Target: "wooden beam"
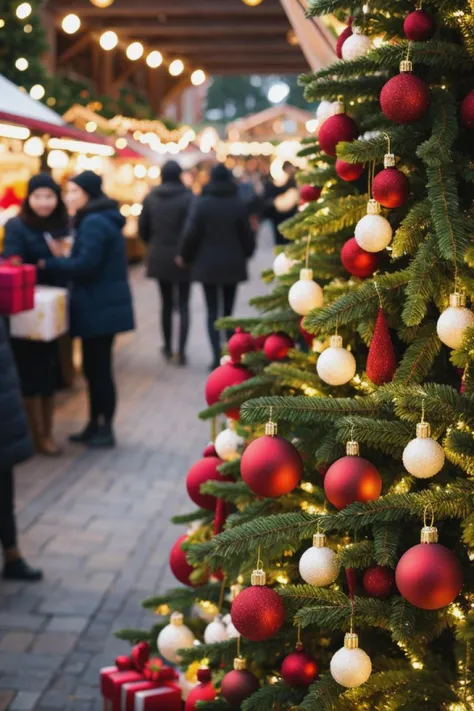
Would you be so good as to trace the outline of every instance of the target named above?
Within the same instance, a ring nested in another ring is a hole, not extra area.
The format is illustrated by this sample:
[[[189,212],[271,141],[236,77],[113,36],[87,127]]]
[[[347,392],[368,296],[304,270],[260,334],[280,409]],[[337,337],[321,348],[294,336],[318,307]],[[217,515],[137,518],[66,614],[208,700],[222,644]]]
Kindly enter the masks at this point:
[[[185,40],[189,38],[202,37],[209,39],[210,36],[221,37],[249,36],[253,38],[269,36],[274,37],[285,33],[289,29],[287,24],[282,22],[264,23],[244,23],[214,24],[210,22],[204,25],[191,22],[170,25],[150,22],[149,24],[126,22],[124,24],[110,23],[99,27],[94,24],[94,29],[112,30],[119,34],[125,34],[135,37],[154,37],[158,42],[160,37],[173,37]]]
[[[58,58],[58,64],[63,65],[70,61],[72,58],[88,46],[92,38],[89,32],[86,32],[68,47]]]
[[[291,46],[284,39],[278,40],[269,39],[268,41],[254,44],[249,48],[249,41],[210,41],[206,39],[182,41],[181,40],[160,40],[159,49],[168,54],[183,56],[190,54],[212,53],[221,52],[225,54],[241,53],[245,55],[250,49],[253,54],[257,53],[267,54],[273,52],[280,54],[289,54],[296,57],[301,57],[301,52],[298,47]]]
[[[125,68],[118,76],[113,79],[110,89],[113,93],[119,90],[131,76],[132,76],[140,69],[142,65],[139,61],[129,61]]]
[[[254,8],[248,7],[240,0],[217,0],[199,0],[180,0],[172,4],[167,0],[143,0],[133,3],[126,2],[122,4],[116,0],[114,4],[107,8],[98,8],[94,6],[87,0],[67,0],[66,2],[56,3],[56,10],[74,12],[83,17],[102,17],[110,18],[123,16],[134,17],[157,17],[161,15],[165,18],[170,17],[191,17],[208,19],[218,17],[224,18],[235,17],[243,17],[250,21],[258,17],[268,18],[285,16],[279,1],[273,2],[269,0]]]

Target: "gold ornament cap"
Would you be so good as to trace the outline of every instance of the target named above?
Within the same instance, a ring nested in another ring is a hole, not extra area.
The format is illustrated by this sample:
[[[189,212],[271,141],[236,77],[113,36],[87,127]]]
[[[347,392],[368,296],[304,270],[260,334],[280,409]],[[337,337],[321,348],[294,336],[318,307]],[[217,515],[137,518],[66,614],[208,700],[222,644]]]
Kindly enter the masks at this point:
[[[323,533],[318,532],[313,535],[313,547],[320,548],[326,547],[326,537],[324,533]]]
[[[424,526],[421,531],[421,535],[420,537],[421,543],[425,544],[436,543],[438,542],[438,529],[434,526]]]
[[[431,427],[429,423],[425,422],[421,422],[416,425],[416,437],[421,439],[430,438],[431,434]]]
[[[344,640],[344,648],[349,649],[355,649],[359,647],[359,641],[358,636],[356,633],[350,632],[346,634]]]
[[[254,586],[265,586],[266,584],[266,574],[264,570],[260,569],[257,569],[252,572],[251,577],[251,585]]]
[[[367,214],[370,215],[379,215],[381,212],[381,207],[379,203],[374,199],[370,199],[367,204]]]
[[[276,436],[278,431],[278,424],[272,421],[270,421],[266,423],[265,428],[265,434],[268,436]]]
[[[342,348],[343,346],[343,340],[341,336],[339,335],[331,335],[330,340],[329,347],[334,348]]]
[[[403,73],[411,73],[413,70],[413,64],[411,60],[409,60],[405,59],[400,62],[400,72]]]
[[[235,599],[240,593],[243,589],[243,586],[237,583],[230,586],[230,596],[231,602],[235,600]]]
[[[305,281],[312,281],[313,279],[313,270],[309,268],[304,268],[300,270],[300,280]]]
[[[174,626],[182,626],[184,623],[184,616],[182,613],[178,612],[173,612],[170,617],[170,623]]]
[[[450,307],[461,308],[466,306],[466,298],[464,294],[457,292],[455,292],[449,295],[449,303]]]
[[[335,115],[340,114],[344,114],[345,112],[345,107],[344,102],[340,99],[339,98],[335,104],[334,109],[334,113]]]
[[[392,153],[386,153],[384,157],[384,168],[388,168],[395,167],[396,163],[395,155]]]
[[[359,456],[360,452],[360,448],[358,442],[354,440],[351,440],[346,443],[346,455],[349,456]]]
[[[240,657],[235,657],[237,658],[234,658],[233,666],[234,670],[238,671],[242,671],[246,669],[246,661],[244,658]]]

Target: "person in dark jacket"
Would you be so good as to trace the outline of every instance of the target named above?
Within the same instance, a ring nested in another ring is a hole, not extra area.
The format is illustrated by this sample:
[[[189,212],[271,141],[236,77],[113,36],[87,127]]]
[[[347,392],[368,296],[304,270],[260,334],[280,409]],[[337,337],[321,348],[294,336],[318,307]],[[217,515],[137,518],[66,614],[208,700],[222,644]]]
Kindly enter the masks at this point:
[[[0,541],[4,556],[3,578],[14,580],[36,581],[42,579],[42,571],[31,567],[22,557],[18,547],[14,505],[14,466],[32,456],[34,451],[21,399],[20,387],[7,333],[3,320],[0,317],[0,487]]]
[[[181,181],[182,170],[177,162],[170,160],[162,167],[162,184],[152,190],[145,199],[139,221],[139,232],[142,240],[148,244],[148,276],[157,280],[162,300],[162,309],[161,316],[164,345],[163,352],[166,359],[171,360],[173,353],[172,342],[172,326],[173,304],[177,296],[180,318],[179,343],[177,362],[185,366],[186,360],[185,352],[189,328],[190,272],[186,269],[181,269],[174,263],[185,222],[193,199],[193,194]]]
[[[61,198],[59,185],[48,174],[40,173],[29,180],[27,196],[22,205],[20,213],[6,224],[3,251],[4,258],[19,256],[23,263],[35,265],[50,255],[48,241],[52,239],[60,241],[69,235],[69,221],[66,210]],[[26,411],[37,451],[48,456],[56,456],[60,454],[60,450],[53,438],[54,394],[58,386],[59,356],[58,341],[44,342],[13,338],[11,343],[20,378]],[[43,274],[38,283],[56,286],[65,286],[54,279],[48,279]]]
[[[122,231],[124,220],[119,211],[117,203],[102,192],[102,178],[91,171],[86,171],[68,181],[66,200],[71,211],[75,212],[74,225],[76,231],[74,245],[69,258],[61,257],[54,244],[49,245],[56,256],[47,258],[40,266],[44,267],[46,275],[58,275],[71,281],[70,302],[70,335],[82,338],[83,368],[88,385],[90,412],[89,422],[83,431],[70,437],[71,441],[87,444],[92,447],[114,447],[113,421],[116,408],[116,389],[114,380],[112,355],[115,334],[134,330],[133,306],[127,271],[126,250]]]
[[[272,226],[274,240],[276,245],[288,244],[288,240],[282,235],[279,229],[279,225],[292,217],[297,213],[299,200],[295,176],[296,168],[287,160],[283,166],[283,170],[287,178],[286,182],[281,186],[277,186],[269,176],[264,186],[264,202],[263,217],[269,220]],[[287,193],[290,199],[294,204],[283,210],[278,209],[277,199]]]
[[[253,253],[255,245],[255,237],[250,225],[246,206],[238,194],[238,187],[230,171],[224,165],[220,164],[213,168],[210,181],[204,188],[202,195],[195,201],[186,224],[177,262],[181,266],[192,265],[192,278],[202,283],[207,304],[209,336],[213,354],[213,368],[219,364],[220,356],[220,333],[216,329],[214,323],[221,316],[228,316],[232,314],[238,284],[247,279],[247,261]]]

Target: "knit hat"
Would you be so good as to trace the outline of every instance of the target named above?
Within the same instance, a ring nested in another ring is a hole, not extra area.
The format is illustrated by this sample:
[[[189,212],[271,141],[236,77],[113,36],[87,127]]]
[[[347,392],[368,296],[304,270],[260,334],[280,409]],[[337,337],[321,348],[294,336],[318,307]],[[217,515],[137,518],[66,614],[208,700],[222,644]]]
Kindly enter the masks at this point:
[[[27,191],[28,198],[35,190],[43,188],[47,188],[51,190],[60,198],[60,187],[49,174],[45,173],[39,173],[31,178],[28,183],[28,193]]]
[[[161,172],[162,182],[164,183],[175,182],[179,182],[181,178],[182,171],[181,167],[177,162],[173,160],[168,160],[164,165]]]
[[[102,177],[90,170],[87,170],[69,180],[77,185],[92,198],[99,198],[102,194]]]
[[[234,182],[233,174],[224,164],[220,163],[212,168],[211,175],[211,182]]]

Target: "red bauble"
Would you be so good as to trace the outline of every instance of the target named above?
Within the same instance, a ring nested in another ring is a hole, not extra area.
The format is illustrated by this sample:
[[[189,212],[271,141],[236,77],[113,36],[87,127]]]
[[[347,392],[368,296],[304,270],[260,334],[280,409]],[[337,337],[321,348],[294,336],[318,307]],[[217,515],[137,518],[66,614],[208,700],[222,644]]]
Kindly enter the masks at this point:
[[[471,90],[465,97],[462,102],[460,107],[460,111],[461,123],[466,127],[472,129],[474,128],[474,90]]]
[[[190,575],[196,570],[187,561],[185,553],[181,546],[183,542],[187,540],[188,536],[185,534],[176,541],[171,550],[169,558],[169,564],[172,572],[179,582],[190,587],[198,586],[190,580]],[[204,584],[205,580],[201,580],[199,584]]]
[[[218,402],[223,392],[226,388],[234,386],[244,382],[252,377],[252,373],[244,367],[233,363],[228,363],[218,367],[212,371],[207,380],[205,390],[206,403],[210,406]],[[227,411],[228,416],[238,417],[238,411]]]
[[[254,338],[255,348],[257,350],[262,350],[263,348],[268,335],[262,335]]]
[[[204,457],[217,457],[217,452],[216,452],[214,443],[210,442],[204,449],[202,455]]]
[[[226,674],[222,680],[221,691],[222,696],[232,708],[239,709],[245,700],[259,690],[260,686],[258,679],[253,673],[245,669],[239,670],[234,669]]]
[[[409,194],[409,181],[405,174],[394,167],[389,167],[380,171],[375,177],[372,184],[372,190],[373,198],[384,207],[389,208],[396,208],[401,206],[408,200]]]
[[[298,650],[286,656],[281,665],[281,677],[288,685],[298,687],[303,686],[309,686],[314,680],[318,673],[318,665],[315,659],[302,649]]]
[[[265,497],[280,497],[293,491],[300,482],[303,471],[303,462],[296,448],[288,441],[278,436],[264,435],[251,443],[244,452],[241,459],[241,472],[242,478],[247,485],[255,494]]]
[[[343,266],[350,274],[362,278],[370,277],[377,269],[381,261],[381,257],[382,253],[369,253],[362,249],[358,244],[355,238],[351,238],[343,246],[341,252],[341,261]]]
[[[198,679],[200,683],[190,691],[185,704],[185,711],[197,711],[196,704],[201,701],[214,701],[216,697],[216,691],[211,680],[211,673],[208,668],[198,669]]]
[[[390,120],[400,124],[409,124],[420,120],[428,111],[430,104],[430,90],[426,83],[418,77],[409,73],[400,73],[386,82],[382,89],[380,96],[380,103],[383,114]]]
[[[374,465],[363,457],[347,455],[339,459],[330,466],[324,478],[324,488],[327,499],[339,510],[355,502],[365,502],[378,499],[382,490],[382,480],[380,474]]]
[[[408,602],[417,607],[426,610],[435,610],[445,607],[454,601],[461,590],[463,583],[463,573],[460,563],[452,551],[441,544],[433,543],[420,543],[407,551],[398,562],[395,575],[397,586],[401,594]]]
[[[336,45],[336,53],[339,59],[342,59],[342,47],[346,39],[352,35],[352,27],[348,26],[342,31],[337,40]]]
[[[359,131],[356,122],[346,114],[337,114],[325,120],[319,130],[318,137],[321,150],[328,155],[336,156],[336,147],[339,142],[346,141],[350,142],[358,136]]]
[[[397,362],[386,319],[381,307],[379,309],[373,336],[369,349],[366,367],[367,376],[375,385],[381,385],[392,381],[397,367]]]
[[[310,333],[305,329],[303,325],[304,317],[300,319],[299,327],[299,331],[300,333],[307,345],[311,347],[314,339],[315,339],[315,335]]]
[[[349,163],[340,159],[336,160],[335,168],[337,175],[343,180],[347,182],[351,182],[356,180],[361,177],[364,172],[364,165],[360,163]]]
[[[365,591],[368,595],[382,599],[384,599],[394,594],[396,589],[394,572],[391,568],[383,566],[375,566],[366,570],[363,577],[363,586]]]
[[[321,192],[321,188],[314,186],[310,184],[300,186],[300,197],[302,202],[306,203],[315,201],[319,199]]]
[[[251,334],[242,331],[241,329],[237,329],[235,334],[228,340],[228,347],[229,353],[234,363],[239,363],[243,355],[247,353],[255,350],[255,342]]]
[[[294,348],[294,343],[291,337],[284,333],[278,333],[268,336],[266,339],[263,350],[268,360],[275,361],[284,360],[287,356],[290,349]]]
[[[285,609],[282,599],[277,592],[266,586],[255,585],[247,588],[240,592],[232,603],[231,614],[232,622],[239,633],[247,639],[255,642],[264,641],[277,633],[285,621]]]
[[[403,28],[407,38],[412,41],[425,41],[431,39],[435,33],[436,29],[436,24],[434,19],[430,14],[425,11],[420,9],[414,11],[407,16],[404,22]]]
[[[215,511],[216,505],[216,498],[210,495],[201,493],[200,490],[201,485],[208,481],[225,481],[218,470],[218,468],[223,462],[217,457],[208,456],[202,459],[197,462],[192,466],[187,475],[186,484],[188,495],[195,504],[200,507],[210,511]]]

